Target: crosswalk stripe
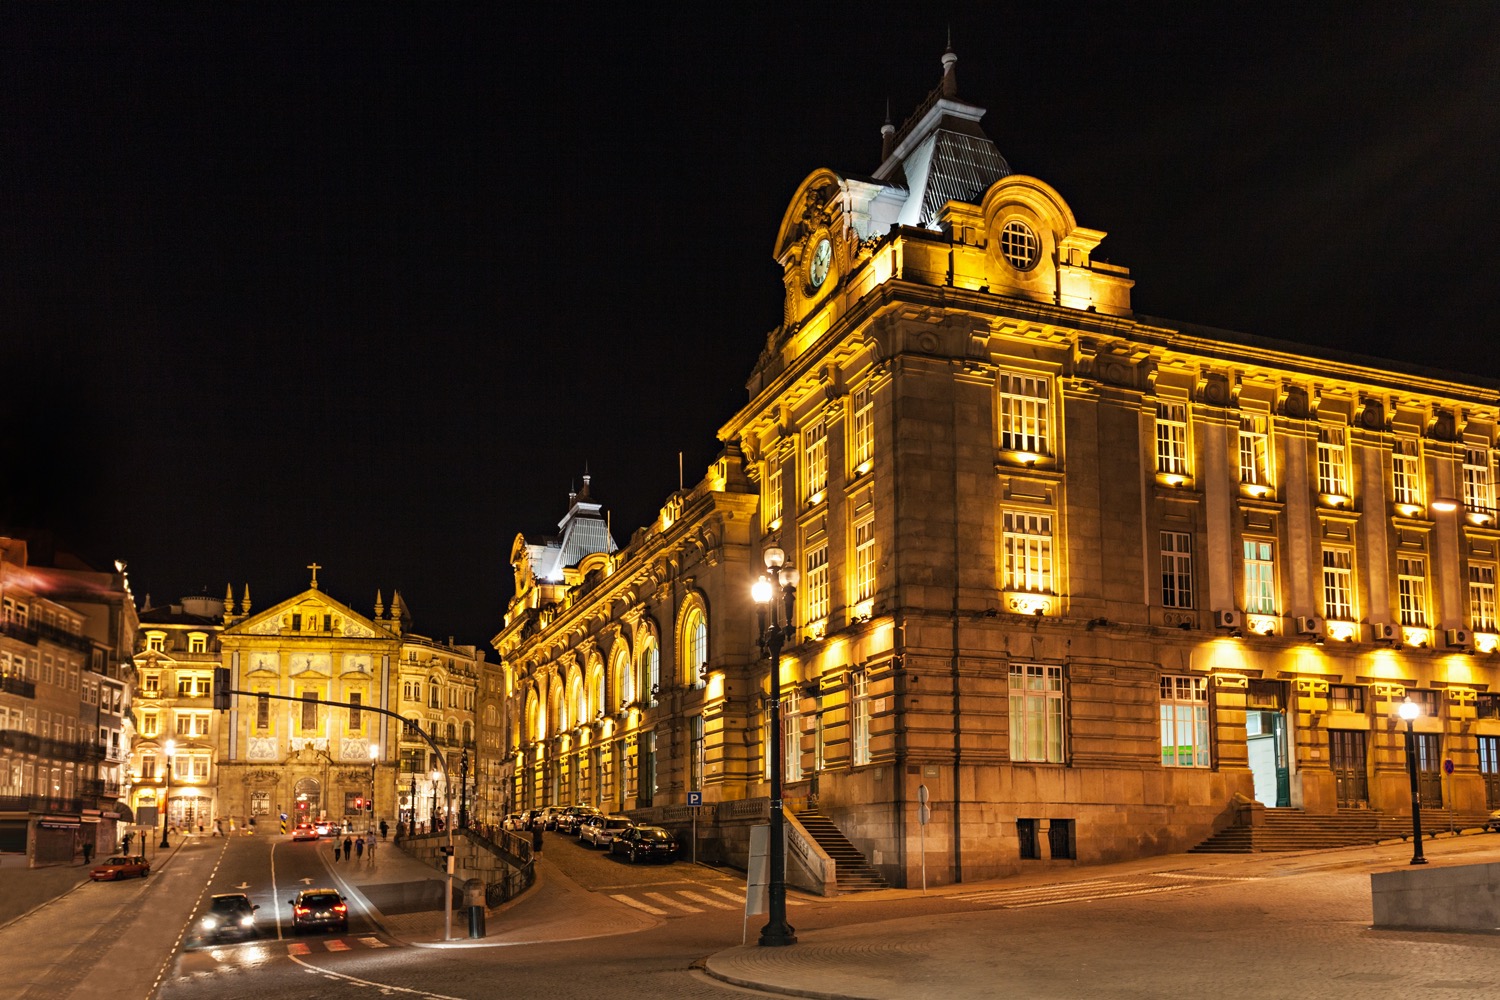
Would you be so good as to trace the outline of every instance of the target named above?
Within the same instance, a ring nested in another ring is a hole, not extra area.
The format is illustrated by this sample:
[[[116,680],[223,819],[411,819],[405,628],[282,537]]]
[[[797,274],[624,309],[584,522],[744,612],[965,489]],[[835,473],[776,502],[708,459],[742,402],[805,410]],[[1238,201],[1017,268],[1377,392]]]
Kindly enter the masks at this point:
[[[621,894],[612,894],[611,898],[627,905],[644,911],[657,916],[668,916],[667,911],[659,909],[625,895]]]
[[[1181,889],[1186,887],[1179,885],[1172,885],[1149,888],[1140,888],[1115,892],[1103,892],[1091,895],[1072,897],[1061,897],[1054,899],[1025,902],[1010,904],[1008,908],[1024,908],[1068,902],[1085,902],[1103,899],[1153,894]]]
[[[653,899],[664,905],[674,907],[688,913],[702,913],[701,908],[691,906],[680,902],[662,893],[648,892],[643,894],[648,898]]]
[[[388,947],[387,943],[375,937],[361,937],[357,939],[367,946],[373,948],[381,948]]]
[[[705,905],[721,909],[733,909],[735,908],[724,902],[707,897],[691,891],[683,890],[680,894],[686,898]]]
[[[957,894],[953,898],[966,900],[985,901],[1012,899],[1023,899],[1055,895],[1059,893],[1076,893],[1080,891],[1093,891],[1140,886],[1146,883],[1108,879],[1058,885],[1052,885],[988,890]]]
[[[730,900],[739,905],[743,905],[744,901],[744,894],[732,892],[719,887],[706,887],[709,891],[726,899]]]
[[[325,948],[330,951],[345,951],[350,950],[350,945],[346,942],[339,939],[330,939],[325,941]]]

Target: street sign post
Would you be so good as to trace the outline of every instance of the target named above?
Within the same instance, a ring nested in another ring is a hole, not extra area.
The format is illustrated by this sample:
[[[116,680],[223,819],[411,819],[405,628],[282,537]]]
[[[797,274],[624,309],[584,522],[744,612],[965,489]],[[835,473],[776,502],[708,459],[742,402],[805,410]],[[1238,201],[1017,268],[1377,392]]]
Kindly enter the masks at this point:
[[[925,828],[930,819],[931,813],[929,802],[930,795],[927,785],[921,784],[918,790],[918,816],[920,836],[920,845],[922,880],[922,888],[925,896],[927,890],[927,880],[925,858]]]
[[[698,810],[702,805],[702,793],[700,789],[687,792],[687,804],[692,810],[692,861],[696,866],[697,860],[697,826]]]

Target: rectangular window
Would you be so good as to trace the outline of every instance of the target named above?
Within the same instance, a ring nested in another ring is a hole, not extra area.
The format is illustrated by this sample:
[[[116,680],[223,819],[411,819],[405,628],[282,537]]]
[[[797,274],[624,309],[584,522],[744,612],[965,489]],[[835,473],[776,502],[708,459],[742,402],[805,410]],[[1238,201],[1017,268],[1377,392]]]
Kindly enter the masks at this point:
[[[359,732],[362,728],[361,693],[355,692],[349,694],[348,700],[350,704],[349,710],[348,731],[353,732]]]
[[[1168,675],[1161,678],[1160,724],[1163,766],[1172,767],[1205,768],[1210,767],[1207,681],[1205,677]]]
[[[155,737],[159,735],[159,717],[157,711],[141,712],[141,735],[144,737]]]
[[[1271,486],[1270,465],[1270,447],[1268,431],[1268,417],[1263,414],[1242,413],[1239,419],[1239,466],[1240,482],[1248,485]]]
[[[1404,626],[1425,626],[1425,561],[1419,557],[1402,556],[1397,559],[1400,623]]]
[[[143,695],[154,697],[159,695],[160,674],[153,672],[143,673],[143,682],[142,691]]]
[[[141,760],[141,779],[145,782],[150,782],[155,780],[156,776],[156,758],[154,754],[147,753],[142,755]]]
[[[206,653],[207,640],[206,636],[199,634],[193,634],[189,636],[188,645],[188,653]]]
[[[799,710],[797,697],[793,695],[783,699],[781,709],[784,772],[783,781],[794,782],[802,780],[803,776],[801,745],[801,714]]]
[[[1325,548],[1322,553],[1323,576],[1324,612],[1326,618],[1331,620],[1354,621],[1352,602],[1352,569],[1353,555],[1352,550],[1341,548]]]
[[[316,731],[318,726],[318,692],[309,690],[303,692],[302,698],[301,721],[301,729],[304,733]]]
[[[1018,818],[1016,821],[1019,852],[1020,859],[1040,859],[1041,855],[1040,851],[1038,831],[1038,820],[1033,818]]]
[[[804,454],[805,498],[808,502],[813,502],[827,489],[827,453],[826,426],[820,417],[811,422],[804,431]]]
[[[1483,446],[1466,446],[1464,453],[1464,459],[1462,471],[1463,479],[1464,503],[1467,510],[1482,513],[1491,513],[1494,506],[1494,500],[1490,475],[1490,450]]]
[[[1317,454],[1319,493],[1343,496],[1348,496],[1345,460],[1345,431],[1343,427],[1325,425],[1320,427]]]
[[[1013,762],[1061,763],[1063,759],[1063,701],[1062,668],[1058,666],[1027,664],[1013,664],[1009,672],[1010,757]]]
[[[1409,439],[1397,439],[1393,445],[1393,498],[1396,503],[1417,505],[1421,503],[1420,472],[1417,441]]]
[[[1187,408],[1186,403],[1159,401],[1157,405],[1156,437],[1157,443],[1157,470],[1162,474],[1188,475]]]
[[[1481,692],[1476,695],[1476,718],[1481,719],[1500,719],[1500,694],[1489,692]]]
[[[1364,713],[1365,709],[1365,688],[1355,685],[1336,685],[1330,685],[1328,698],[1330,711]]]
[[[872,394],[868,385],[855,390],[852,395],[851,462],[855,475],[860,475],[869,470],[873,457],[873,411]]]
[[[867,674],[862,673],[852,674],[851,709],[851,722],[852,762],[855,767],[870,763],[870,703]]]
[[[1408,688],[1405,696],[1419,706],[1424,718],[1441,718],[1441,701],[1440,694],[1437,690]]]
[[[1047,377],[1008,372],[1002,372],[999,377],[998,411],[1001,449],[1008,451],[1020,451],[1050,456],[1050,385]]]
[[[774,526],[780,523],[783,516],[783,480],[781,467],[777,467],[768,474],[767,481],[767,515],[763,527],[767,530],[774,530]]]
[[[1053,593],[1052,543],[1051,515],[1007,511],[1003,513],[1004,589]]]
[[[1160,550],[1162,582],[1162,602],[1164,607],[1185,609],[1194,607],[1190,533],[1183,532],[1162,531],[1160,535]]]
[[[705,769],[705,745],[704,722],[702,715],[693,715],[690,720],[690,763],[689,790],[702,791]]]
[[[209,769],[210,761],[207,756],[199,755],[195,755],[191,758],[192,770],[192,778],[199,780],[206,780],[209,776]]]
[[[1054,859],[1076,859],[1076,822],[1071,819],[1054,819],[1049,820],[1048,831],[1049,849],[1050,857]]]
[[[873,511],[868,510],[864,513],[858,516],[854,525],[854,548],[853,601],[860,602],[872,598],[875,590],[875,540]]]
[[[1245,569],[1246,599],[1245,610],[1253,614],[1274,614],[1276,603],[1275,570],[1273,542],[1248,539],[1243,542]]]
[[[269,729],[270,713],[270,700],[265,693],[257,695],[256,719],[255,726],[257,730],[263,732]]]
[[[1479,564],[1471,563],[1469,567],[1469,585],[1470,624],[1473,631],[1496,632],[1496,589],[1495,585],[1496,569],[1494,565]]]
[[[152,634],[147,636],[147,651],[165,652],[165,636],[160,634]]]
[[[805,591],[807,603],[807,621],[811,622],[826,617],[829,612],[830,589],[829,584],[828,547],[825,542],[809,550],[806,560],[805,583]]]

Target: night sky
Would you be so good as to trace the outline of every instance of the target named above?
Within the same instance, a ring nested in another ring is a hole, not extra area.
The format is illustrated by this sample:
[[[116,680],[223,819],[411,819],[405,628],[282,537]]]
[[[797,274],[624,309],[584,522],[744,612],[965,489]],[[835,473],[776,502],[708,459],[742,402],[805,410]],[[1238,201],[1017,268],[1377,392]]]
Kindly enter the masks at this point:
[[[782,304],[771,244],[795,186],[817,166],[867,174],[876,168],[887,101],[898,125],[936,83],[950,25],[962,97],[989,109],[985,125],[1014,170],[1054,184],[1084,226],[1110,232],[1098,256],[1133,269],[1137,312],[1498,378],[1500,7],[1490,4],[1072,4],[848,4],[685,6],[668,15],[570,4],[517,13],[513,5],[0,5],[0,427],[0,530],[51,529],[59,544],[97,562],[128,560],[134,591],[158,602],[249,583],[259,609],[300,591],[317,560],[323,589],[368,615],[376,589],[403,591],[421,633],[485,646],[502,621],[514,535],[552,532],[585,467],[622,543],[677,487],[679,451],[691,486],[717,452],[716,430],[746,399],[744,383]]]

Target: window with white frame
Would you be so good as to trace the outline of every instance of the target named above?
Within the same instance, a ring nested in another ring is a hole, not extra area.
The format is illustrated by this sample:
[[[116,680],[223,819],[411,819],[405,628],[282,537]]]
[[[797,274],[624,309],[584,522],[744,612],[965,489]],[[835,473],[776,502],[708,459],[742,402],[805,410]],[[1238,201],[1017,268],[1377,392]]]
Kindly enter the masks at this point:
[[[166,638],[165,633],[157,632],[147,633],[146,646],[146,650],[151,651],[164,652],[166,649]]]
[[[155,737],[160,735],[160,719],[157,711],[143,711],[140,715],[141,728],[139,733],[143,737]]]
[[[861,474],[868,469],[868,464],[873,460],[873,411],[872,394],[869,386],[865,385],[854,391],[852,395],[851,456],[850,461],[856,475]]]
[[[1276,594],[1274,546],[1270,540],[1245,539],[1243,545],[1246,599],[1245,610],[1253,614],[1274,614],[1276,607]]]
[[[1012,664],[1009,671],[1010,758],[1014,762],[1063,763],[1063,682],[1061,666],[1038,664]]]
[[[1490,448],[1482,446],[1468,445],[1464,451],[1464,459],[1462,471],[1465,509],[1479,513],[1492,513],[1494,506],[1494,498],[1490,470]]]
[[[1050,380],[1045,376],[1001,371],[999,378],[999,390],[997,403],[1001,450],[1035,453],[1039,455],[1050,455]]]
[[[862,602],[872,597],[875,590],[875,525],[873,512],[868,506],[856,517],[853,529],[854,558],[853,589],[852,598],[854,602]]]
[[[1002,517],[1004,557],[1004,589],[1048,593],[1053,591],[1052,536],[1050,515],[1017,511],[1005,511]]]
[[[175,720],[176,735],[187,737],[198,737],[207,736],[209,732],[210,712],[177,712]]]
[[[806,556],[804,577],[805,581],[804,591],[807,604],[807,621],[812,622],[827,616],[829,612],[830,596],[828,554],[827,542],[823,542],[809,548]]]
[[[1338,547],[1326,547],[1322,550],[1324,614],[1328,620],[1349,621],[1354,620],[1353,601],[1353,553],[1351,549]]]
[[[683,621],[681,640],[683,655],[682,667],[684,683],[700,687],[706,682],[708,658],[708,631],[706,617],[702,609],[695,606],[689,610]]]
[[[1188,475],[1188,443],[1187,406],[1185,402],[1159,400],[1157,404],[1156,437],[1157,449],[1157,472],[1179,475]]]
[[[1240,482],[1247,485],[1271,486],[1270,441],[1268,431],[1269,418],[1266,414],[1250,413],[1240,413],[1238,442],[1239,450],[1239,470]]]
[[[780,523],[783,516],[783,480],[782,471],[779,465],[768,472],[766,487],[766,516],[762,527],[766,530],[774,530],[774,526]]]
[[[158,672],[144,672],[142,675],[142,693],[144,696],[155,697],[159,695],[160,675]]]
[[[870,732],[871,710],[868,676],[862,672],[851,674],[851,721],[852,765],[857,766],[868,764],[870,760]]]
[[[1319,436],[1317,450],[1318,487],[1319,493],[1341,496],[1348,496],[1346,462],[1345,428],[1340,426],[1324,425],[1319,427]]]
[[[1160,551],[1162,586],[1162,603],[1164,607],[1186,609],[1194,607],[1191,546],[1191,536],[1188,532],[1162,531],[1160,535]]]
[[[803,432],[804,444],[804,467],[805,499],[809,502],[813,502],[826,490],[828,472],[826,426],[823,420],[819,418],[809,423]]]
[[[1426,597],[1425,561],[1422,557],[1402,556],[1397,559],[1400,623],[1404,626],[1424,626],[1426,621]]]
[[[1199,676],[1167,676],[1160,679],[1160,716],[1162,764],[1168,767],[1204,768],[1210,767],[1209,724],[1207,678]]]
[[[1496,632],[1496,568],[1494,564],[1470,563],[1469,568],[1469,587],[1470,625],[1473,631]]]
[[[702,790],[705,771],[705,737],[703,716],[700,714],[690,717],[690,757],[689,790]]]
[[[803,779],[803,769],[801,747],[801,714],[798,708],[798,698],[793,694],[782,699],[781,712],[784,773],[783,778],[784,782],[795,782]]]
[[[1417,505],[1422,503],[1421,496],[1420,464],[1417,440],[1402,437],[1393,443],[1392,457],[1393,465],[1393,498],[1396,503]]]
[[[190,633],[188,637],[188,653],[205,653],[207,650],[207,638],[206,634],[200,633]]]

